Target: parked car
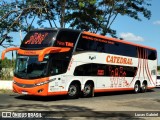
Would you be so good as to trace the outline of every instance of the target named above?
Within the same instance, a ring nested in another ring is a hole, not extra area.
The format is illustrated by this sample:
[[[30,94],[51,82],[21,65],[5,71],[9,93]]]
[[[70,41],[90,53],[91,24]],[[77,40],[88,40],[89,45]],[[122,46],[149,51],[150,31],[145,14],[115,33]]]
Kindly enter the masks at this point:
[[[157,78],[156,87],[160,87],[160,75],[157,75]]]

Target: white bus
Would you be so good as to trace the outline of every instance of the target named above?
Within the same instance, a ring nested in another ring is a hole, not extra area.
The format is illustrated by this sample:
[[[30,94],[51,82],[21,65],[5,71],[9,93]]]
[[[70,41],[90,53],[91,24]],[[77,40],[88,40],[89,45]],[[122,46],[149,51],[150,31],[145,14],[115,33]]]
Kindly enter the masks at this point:
[[[23,41],[19,48],[9,48],[2,52],[2,60],[5,56],[5,53],[9,51],[16,50],[17,54],[16,64],[14,73],[13,84],[13,91],[20,94],[35,95],[40,96],[63,95],[67,95],[71,98],[78,98],[82,92],[84,97],[90,97],[94,96],[94,93],[100,92],[119,91],[123,91],[132,90],[136,93],[140,92],[144,92],[148,89],[153,89],[156,85],[157,61],[157,54],[156,49],[136,44],[122,40],[111,38],[88,32],[61,28],[62,29],[38,29],[30,31],[26,36]]]

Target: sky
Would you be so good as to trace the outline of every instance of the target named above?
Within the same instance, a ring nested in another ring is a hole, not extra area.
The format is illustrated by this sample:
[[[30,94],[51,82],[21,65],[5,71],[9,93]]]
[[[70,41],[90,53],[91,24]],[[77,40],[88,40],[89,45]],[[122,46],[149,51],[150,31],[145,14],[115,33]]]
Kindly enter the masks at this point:
[[[160,8],[160,0],[151,0],[151,4],[153,4],[147,8],[151,11],[152,15],[149,21],[147,18],[141,17],[142,19],[142,21],[137,21],[133,19],[126,16],[118,16],[115,21],[112,27],[112,28],[117,30],[117,35],[125,40],[139,44],[152,47],[157,49],[158,57],[158,63],[160,66],[160,12],[159,14]]]
[[[124,40],[139,44],[152,47],[157,49],[158,57],[158,63],[160,66],[160,14],[158,13],[160,10],[160,0],[151,0],[151,6],[150,6],[147,8],[151,11],[152,15],[149,21],[147,18],[141,17],[142,19],[142,21],[138,21],[134,19],[130,18],[126,16],[121,16],[119,15],[116,19],[111,27],[117,31],[117,35],[119,38],[123,38]],[[20,37],[19,33],[11,33],[11,37],[12,36],[14,40],[16,45],[20,45]],[[7,57],[11,58],[11,52],[9,53],[7,53]],[[0,47],[0,55],[4,48]],[[21,36],[24,37],[24,34]]]

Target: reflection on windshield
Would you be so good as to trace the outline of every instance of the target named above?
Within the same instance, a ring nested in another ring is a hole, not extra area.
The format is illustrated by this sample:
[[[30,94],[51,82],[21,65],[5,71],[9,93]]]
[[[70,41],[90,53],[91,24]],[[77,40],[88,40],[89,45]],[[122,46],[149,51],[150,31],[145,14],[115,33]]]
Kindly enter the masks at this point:
[[[47,62],[48,64],[46,57],[43,62],[39,62],[37,57],[35,56],[29,56],[31,57],[23,56],[19,56],[17,59],[15,71],[15,76],[19,77],[20,78],[35,78],[42,77],[46,76],[47,72]]]

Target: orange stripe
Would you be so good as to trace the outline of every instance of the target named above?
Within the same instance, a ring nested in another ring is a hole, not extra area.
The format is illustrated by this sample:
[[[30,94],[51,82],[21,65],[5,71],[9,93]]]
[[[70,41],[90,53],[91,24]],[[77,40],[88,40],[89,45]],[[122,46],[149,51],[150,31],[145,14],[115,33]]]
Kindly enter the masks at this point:
[[[93,91],[98,93],[99,92],[108,92],[121,91],[127,91],[134,90],[134,88],[110,88],[108,89],[96,89]]]
[[[147,89],[152,89],[156,87],[154,87],[147,87]]]
[[[123,43],[128,44],[135,46],[137,46],[150,49],[152,50],[156,50],[157,49],[146,46],[141,45],[130,42],[128,42],[126,41],[113,38],[111,38],[97,34],[92,33],[85,31],[81,33],[84,34],[96,37],[102,38],[107,40],[111,40],[111,41]]]
[[[38,57],[38,61],[43,61],[45,55],[50,53],[65,52],[66,52],[70,50],[70,48],[56,47],[47,47],[47,48],[40,50],[24,50],[20,49],[18,50],[18,54],[25,55],[40,55]]]
[[[62,91],[58,92],[48,92],[48,96],[53,96],[56,95],[54,96],[61,95],[67,95],[68,93],[68,91]]]
[[[43,61],[44,56],[49,53],[53,53],[62,52],[66,52],[70,50],[70,48],[66,48],[54,47],[48,47],[40,51],[38,59],[38,61]]]

